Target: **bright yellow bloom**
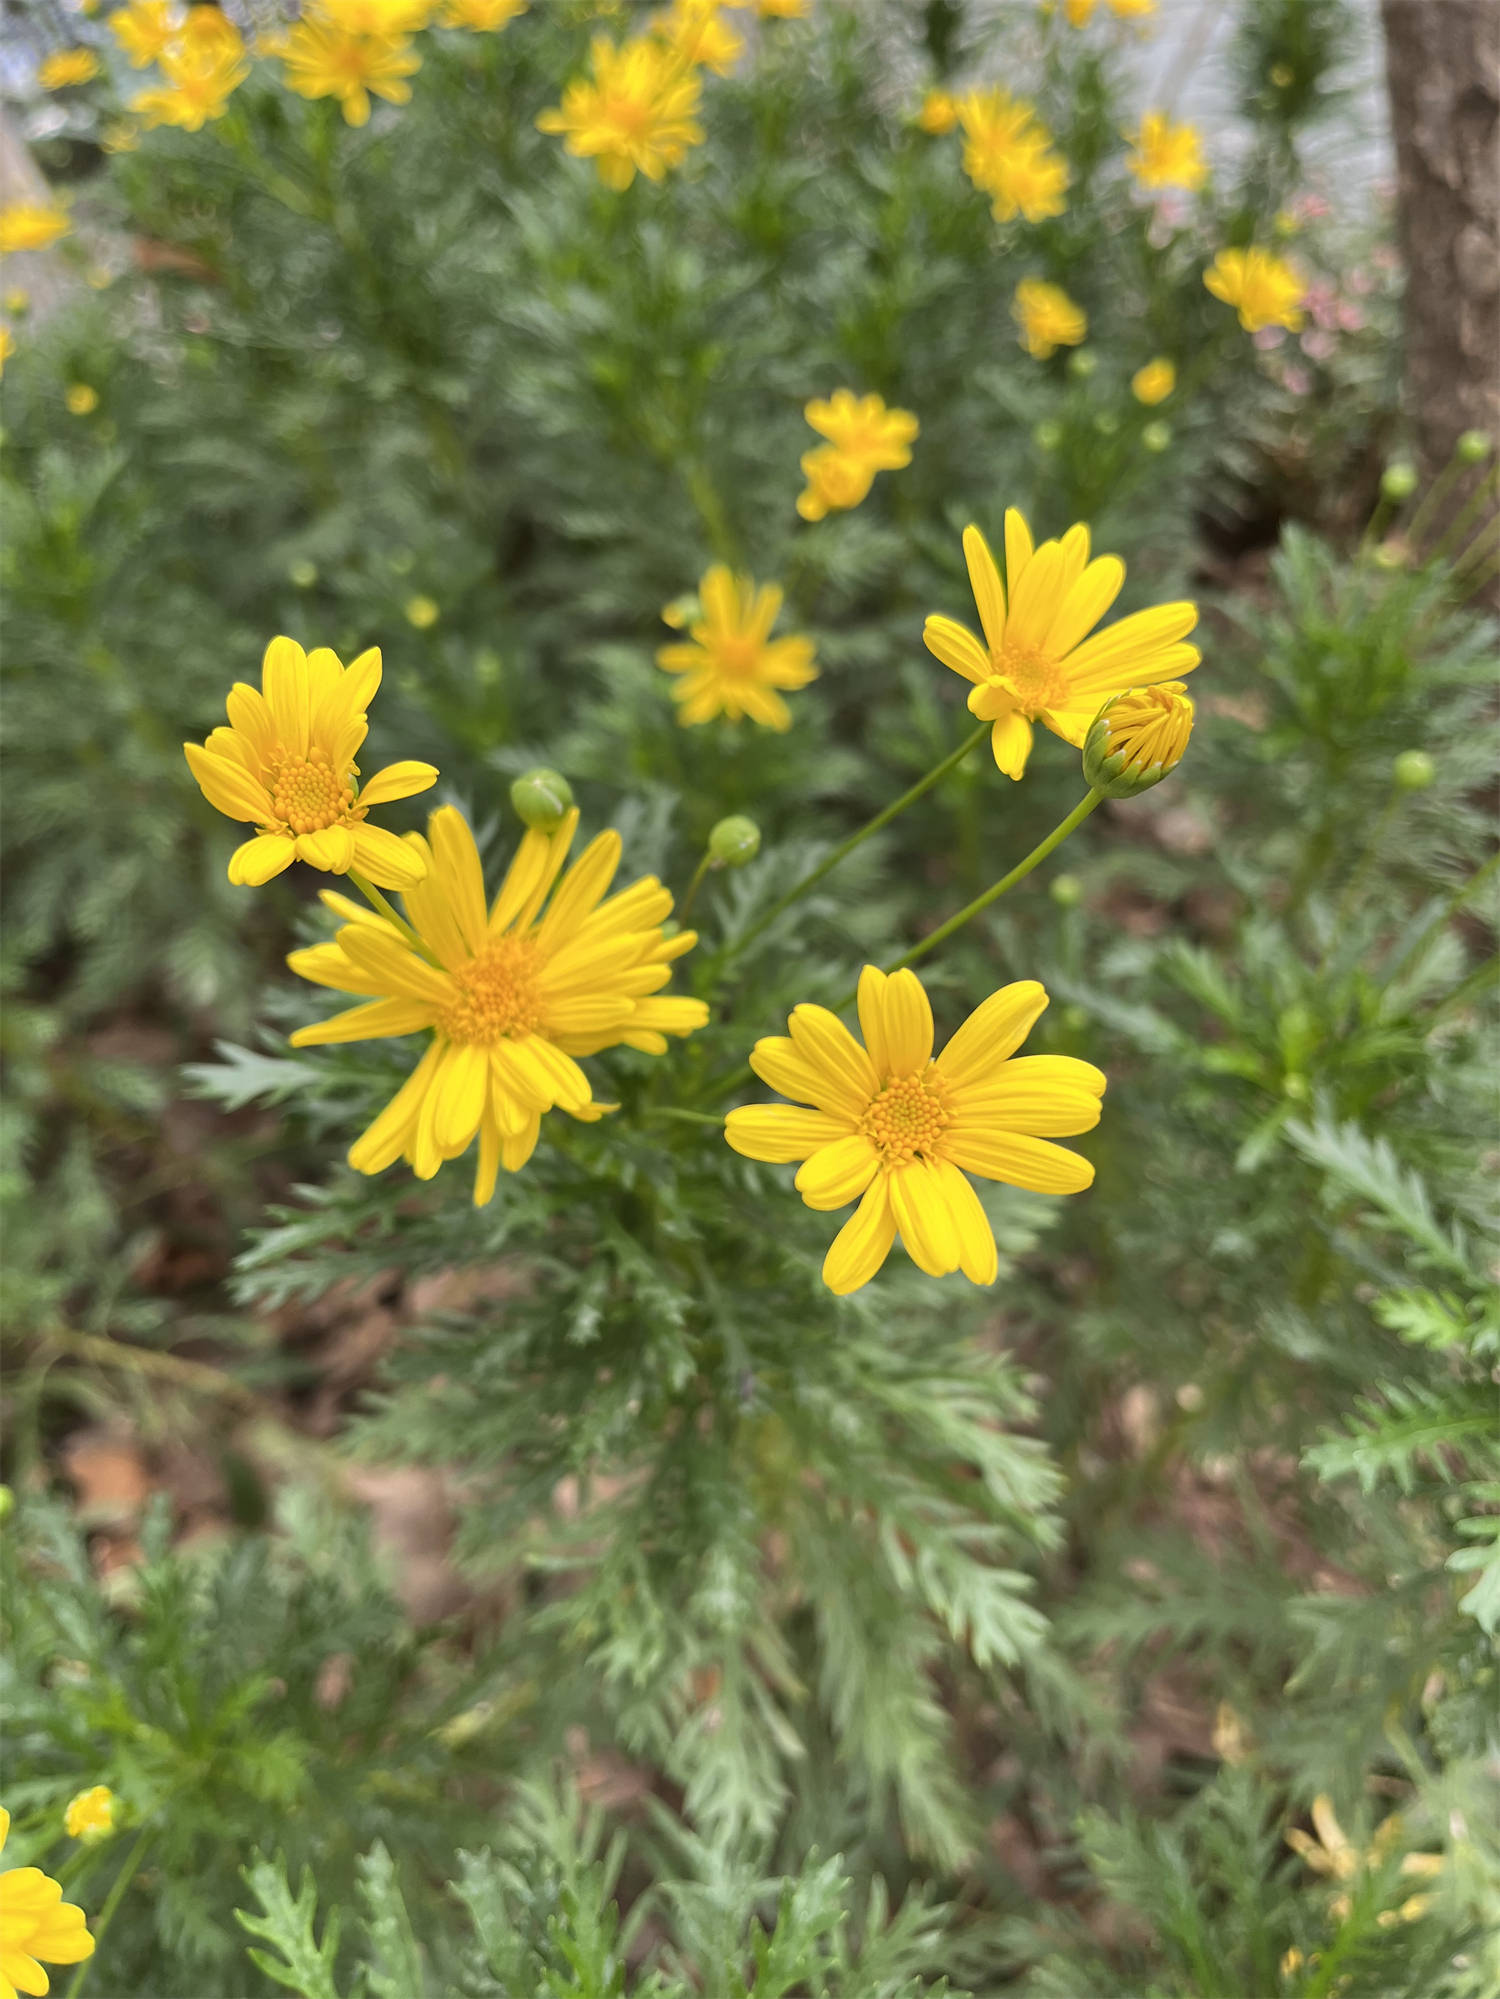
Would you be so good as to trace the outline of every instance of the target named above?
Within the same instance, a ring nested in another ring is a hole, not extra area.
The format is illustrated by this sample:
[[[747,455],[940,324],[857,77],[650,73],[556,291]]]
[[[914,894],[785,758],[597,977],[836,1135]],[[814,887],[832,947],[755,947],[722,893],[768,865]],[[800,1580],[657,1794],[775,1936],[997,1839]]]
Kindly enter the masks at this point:
[[[0,375],[3,375],[4,364],[16,350],[16,344],[8,327],[0,326]]]
[[[1133,375],[1131,382],[1132,393],[1145,406],[1155,406],[1171,395],[1176,387],[1176,369],[1171,360],[1160,356],[1144,366]]]
[[[1016,780],[1024,774],[1036,721],[1080,748],[1102,704],[1116,695],[1176,678],[1196,668],[1202,655],[1184,640],[1197,623],[1196,605],[1176,602],[1133,613],[1089,637],[1124,585],[1125,565],[1112,554],[1090,560],[1090,534],[1082,523],[1036,548],[1024,517],[1013,507],[1005,515],[1006,590],[987,542],[977,526],[966,527],[962,544],[984,634],[983,643],[955,620],[938,614],[926,619],[923,641],[938,660],[973,683],[967,705],[978,719],[993,721],[992,746],[998,768]]]
[[[1237,308],[1241,326],[1250,333],[1275,324],[1296,332],[1304,319],[1299,306],[1307,288],[1296,268],[1262,248],[1220,250],[1203,278],[1206,287],[1221,300]]]
[[[734,575],[726,565],[713,564],[699,585],[700,614],[689,626],[690,641],[659,648],[656,661],[665,672],[682,676],[671,688],[683,726],[705,723],[721,713],[736,721],[746,715],[760,724],[783,732],[791,725],[791,713],[778,690],[799,690],[817,677],[812,640],[798,636],[769,639],[785,595],[779,585],[756,586],[751,577]]]
[[[565,149],[575,157],[594,159],[601,181],[617,192],[629,186],[638,171],[653,180],[661,180],[705,136],[695,117],[700,101],[700,81],[674,54],[652,38],[640,38],[617,49],[609,37],[600,35],[591,40],[592,80],[575,78],[566,85],[561,106],[544,111],[535,122],[542,132],[566,135]]]
[[[621,1044],[649,1053],[665,1053],[667,1034],[687,1035],[707,1022],[707,1005],[693,998],[661,995],[673,961],[697,943],[694,931],[662,935],[673,897],[650,876],[604,902],[621,857],[620,835],[600,834],[563,878],[544,915],[542,907],[567,858],[580,815],[572,809],[553,833],[528,830],[490,907],[472,831],[455,808],[444,806],[431,815],[427,840],[411,834],[407,845],[427,869],[421,884],[403,891],[406,915],[425,956],[398,927],[340,896],[325,893],[324,903],[348,920],[334,942],[291,953],[287,962],[301,977],[371,1001],[292,1035],[295,1047],[426,1032],[433,1037],[408,1081],[348,1152],[352,1168],[374,1175],[404,1156],[423,1180],[480,1139],[474,1203],[489,1202],[501,1165],[513,1173],[532,1156],[543,1115],[555,1106],[588,1123],[605,1113],[576,1059]]]
[[[1028,278],[1018,285],[1012,304],[1012,313],[1020,328],[1020,341],[1027,352],[1039,359],[1046,359],[1061,345],[1078,345],[1086,338],[1087,317],[1061,288],[1041,280]]]
[[[132,65],[138,68],[147,66],[157,61],[173,43],[180,32],[184,16],[182,10],[170,0],[133,0],[131,4],[112,13],[108,19],[108,25]]]
[[[722,17],[719,0],[674,0],[672,5],[652,16],[648,25],[650,30],[677,59],[692,66],[707,68],[726,76],[744,49],[743,37]]]
[[[68,232],[70,225],[66,213],[54,203],[39,204],[22,202],[9,205],[0,210],[0,254],[45,249]]]
[[[228,99],[249,74],[249,64],[234,46],[182,46],[171,49],[160,58],[160,67],[167,84],[138,93],[129,106],[151,127],[168,125],[192,132],[224,114]]]
[[[1036,117],[1034,106],[997,87],[968,92],[958,100],[959,115],[966,137],[963,155],[963,168],[975,186],[993,197],[992,211],[997,220],[1010,221],[1019,213],[1033,223],[1064,212],[1064,195],[1069,179],[1067,165],[1051,148],[1051,135]]]
[[[800,462],[809,485],[796,501],[799,514],[812,522],[823,518],[827,512],[855,507],[867,496],[876,472],[902,468],[911,462],[910,445],[919,433],[919,422],[911,412],[886,406],[878,394],[856,397],[851,390],[839,388],[829,400],[813,399],[804,408],[805,419],[828,443],[804,455]]]
[[[1098,1123],[1106,1078],[1090,1064],[1064,1055],[1010,1060],[1049,1001],[1036,981],[1012,983],[985,1000],[933,1059],[934,1024],[925,990],[910,969],[887,975],[867,965],[858,984],[858,1013],[865,1046],[825,1007],[799,1004],[788,1019],[789,1036],[758,1040],[749,1059],[757,1076],[794,1103],[736,1108],[726,1118],[725,1139],[744,1156],[774,1163],[803,1162],[794,1182],[806,1205],[822,1212],[860,1201],[828,1249],[823,1280],[839,1296],[858,1290],[880,1270],[898,1233],[911,1259],[930,1276],[961,1270],[975,1284],[992,1284],[998,1271],[994,1233],[966,1172],[1041,1192],[1075,1193],[1092,1184],[1093,1165],[1049,1139],[1088,1131]]]
[[[236,25],[218,5],[201,4],[189,7],[177,40],[182,50],[207,55],[242,55],[244,51],[243,39]]]
[[[1181,760],[1190,739],[1195,709],[1181,681],[1167,681],[1126,691],[1106,702],[1087,732],[1083,748],[1084,781],[1110,798],[1134,797],[1163,779]]]
[[[226,704],[230,727],[216,727],[204,745],[184,744],[188,764],[209,802],[229,817],[256,825],[258,834],[238,848],[228,864],[231,882],[260,886],[299,859],[320,870],[343,874],[355,869],[383,888],[405,889],[421,878],[421,855],[396,835],[366,823],[368,809],[428,790],[439,774],[431,764],[408,760],[386,767],[358,789],[355,759],[367,733],[367,710],[381,682],[380,650],[367,649],[345,669],[330,648],[305,651],[292,639],[278,636],[265,648],[261,691],[236,682]]]
[[[98,392],[90,384],[74,383],[67,387],[64,397],[65,406],[72,415],[85,416],[92,413],[97,409],[99,401]]]
[[[445,0],[440,18],[443,25],[478,32],[499,32],[528,8],[528,0]]]
[[[100,1838],[112,1831],[116,1799],[111,1790],[101,1784],[78,1794],[67,1805],[64,1816],[64,1826],[68,1837],[89,1841]]]
[[[805,519],[814,522],[822,519],[831,511],[849,510],[861,504],[873,485],[875,468],[863,460],[844,454],[832,445],[823,445],[804,454],[798,463],[808,483],[796,501],[797,512]]]
[[[1157,0],[1105,0],[1111,11],[1119,19],[1145,19],[1155,12]],[[1065,0],[1066,17],[1071,25],[1078,27],[1086,25],[1094,13],[1097,0]]]
[[[1199,129],[1188,123],[1173,124],[1163,112],[1146,111],[1134,136],[1126,134],[1135,149],[1126,162],[1129,170],[1143,188],[1177,187],[1192,191],[1202,186],[1210,174]]]
[[[55,1965],[76,1964],[92,1955],[95,1947],[82,1908],[62,1901],[61,1885],[34,1866],[0,1871],[0,1999],[16,1999],[18,1992],[45,1996],[50,1984],[42,1963]],[[10,1813],[0,1808],[0,1851],[4,1848],[10,1825]]]
[[[951,93],[932,87],[926,93],[916,121],[922,130],[935,136],[941,136],[955,129],[959,121],[959,101]]]
[[[433,10],[433,0],[316,0],[307,12],[345,33],[388,41],[408,35],[428,26]]]
[[[405,104],[412,95],[406,79],[420,69],[420,61],[403,38],[368,36],[350,32],[318,17],[304,17],[287,33],[283,52],[286,84],[306,98],[334,97],[340,102],[346,124],[362,127],[370,118],[370,92],[392,103]]]
[[[56,52],[43,59],[38,71],[38,81],[42,88],[51,91],[85,84],[99,75],[101,67],[98,57],[91,49],[80,47]]]

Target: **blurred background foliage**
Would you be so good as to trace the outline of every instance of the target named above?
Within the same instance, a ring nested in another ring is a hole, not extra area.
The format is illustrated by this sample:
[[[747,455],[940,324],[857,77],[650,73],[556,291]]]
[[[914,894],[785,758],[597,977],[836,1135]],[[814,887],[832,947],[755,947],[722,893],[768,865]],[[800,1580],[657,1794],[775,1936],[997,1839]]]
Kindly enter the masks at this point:
[[[103,1933],[90,1988],[115,1994],[974,1993],[1492,1998],[1500,1988],[1499,1678],[1500,1315],[1493,1273],[1493,628],[1473,612],[1461,539],[1417,560],[1419,496],[1401,490],[1397,270],[1379,205],[1339,203],[1305,163],[1356,32],[1343,0],[1240,0],[1230,76],[1247,137],[1195,197],[1145,195],[1123,164],[1138,32],[1117,10],[825,0],[804,20],[736,15],[749,51],[704,91],[705,142],[662,182],[613,191],[534,127],[599,30],[639,27],[642,11],[547,0],[497,34],[424,31],[411,102],[353,128],[258,64],[219,120],[106,153],[121,66],[70,96],[33,151],[72,204],[63,302],[13,319],[4,408],[6,1329],[11,1391],[5,1704],[13,1856],[49,1865]],[[386,657],[373,748],[433,760],[497,864],[515,841],[508,781],[541,760],[568,774],[590,827],[620,826],[628,867],[684,888],[715,820],[744,811],[763,827],[761,858],[703,884],[688,972],[717,1019],[665,1062],[602,1060],[620,1118],[558,1134],[478,1212],[464,1170],[356,1181],[341,1154],[408,1060],[384,1043],[289,1057],[284,1033],[315,1009],[278,960],[323,927],[305,872],[250,894],[223,879],[235,832],[201,799],[181,757],[275,633]],[[998,1287],[939,1291],[899,1260],[853,1301],[818,1285],[823,1229],[784,1182],[660,1106],[702,1107],[797,998],[829,1002],[1003,872],[1081,793],[1075,756],[1048,736],[1019,787],[977,755],[715,976],[715,963],[812,862],[953,747],[969,720],[918,636],[927,611],[969,612],[958,536],[1011,504],[1052,535],[1080,518],[1130,565],[1123,609],[1189,593],[1206,613],[1193,748],[1163,788],[1096,814],[1062,857],[931,963],[940,1025],[1011,976],[1042,978],[1054,1001],[1031,1046],[1097,1061],[1111,1078],[1092,1194],[1069,1204],[997,1189]],[[655,657],[661,613],[716,558],[779,582],[822,667],[787,733],[679,728]],[[925,91],[983,76],[1033,95],[1073,173],[1065,214],[1003,225],[916,113]],[[915,457],[852,512],[798,521],[804,402],[843,383],[919,415]],[[1310,279],[1303,337],[1253,340],[1201,284],[1219,246],[1275,239]],[[1089,316],[1087,344],[1038,362],[1016,343],[1010,300],[1026,275],[1061,284]],[[61,1805],[94,1782],[118,1793],[121,1829],[92,1847],[62,1840]],[[42,49],[103,34],[99,23],[39,10],[17,32]],[[1158,355],[1177,363],[1177,391],[1148,409],[1128,385]]]

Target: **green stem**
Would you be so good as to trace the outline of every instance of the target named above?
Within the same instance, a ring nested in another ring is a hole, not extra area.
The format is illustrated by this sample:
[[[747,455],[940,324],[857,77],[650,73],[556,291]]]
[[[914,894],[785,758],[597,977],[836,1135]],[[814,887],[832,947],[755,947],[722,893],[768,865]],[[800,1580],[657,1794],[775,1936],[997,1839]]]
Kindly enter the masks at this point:
[[[1482,508],[1487,497],[1493,497],[1500,488],[1500,473],[1489,469],[1481,478],[1474,491],[1447,527],[1428,557],[1430,561],[1450,560],[1451,551],[1463,534],[1467,533],[1474,515]]]
[[[92,1933],[96,1947],[95,1954],[81,1961],[66,1991],[65,1999],[76,1999],[82,1990],[90,1968],[97,1958],[97,1945],[102,1940],[123,1895],[139,1866],[151,1836],[152,1826],[143,1828],[114,1882]]]
[[[1029,874],[1065,840],[1101,802],[1104,794],[1092,788],[1082,801],[1015,867],[886,969],[891,972],[907,967],[926,955]]]
[[[642,1113],[648,1117],[665,1117],[707,1126],[717,1127],[722,1126],[724,1120],[722,1115],[711,1115],[676,1106],[650,1106]]]
[[[1492,875],[1500,864],[1500,852],[1491,855],[1468,881],[1452,892],[1431,920],[1405,948],[1394,962],[1386,967],[1384,975],[1388,983],[1401,970],[1418,956],[1435,931],[1447,923]]]
[[[381,891],[365,877],[351,868],[347,877],[377,912],[397,929],[409,944],[428,959],[431,955],[426,949],[416,931],[399,914]]]
[[[831,852],[721,954],[721,965],[739,954],[766,931],[787,909],[830,873],[865,840],[883,828],[963,761],[991,730],[991,723],[984,722],[968,735],[962,743],[906,792],[866,823]]]
[[[713,861],[713,855],[709,850],[705,850],[675,913],[679,922],[684,924],[703,880]]]

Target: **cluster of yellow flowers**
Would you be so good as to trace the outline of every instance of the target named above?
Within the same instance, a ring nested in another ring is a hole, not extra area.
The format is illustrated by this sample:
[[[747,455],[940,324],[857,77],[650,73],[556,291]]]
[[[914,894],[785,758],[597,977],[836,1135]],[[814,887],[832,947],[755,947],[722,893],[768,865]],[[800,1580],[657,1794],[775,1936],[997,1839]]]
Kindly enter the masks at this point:
[[[133,68],[157,67],[161,81],[132,98],[129,109],[149,128],[164,124],[195,132],[224,113],[229,98],[249,74],[248,52],[237,27],[219,7],[211,5],[179,6],[172,0],[134,0],[108,17],[110,30]],[[130,139],[124,131],[114,133],[112,143],[116,151],[128,147]]]

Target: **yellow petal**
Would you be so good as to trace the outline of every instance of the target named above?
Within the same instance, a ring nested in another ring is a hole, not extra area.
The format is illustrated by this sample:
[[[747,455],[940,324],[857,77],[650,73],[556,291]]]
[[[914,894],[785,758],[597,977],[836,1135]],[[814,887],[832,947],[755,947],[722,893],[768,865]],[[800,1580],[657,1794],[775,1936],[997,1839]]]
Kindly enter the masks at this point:
[[[953,618],[935,614],[926,619],[923,630],[923,640],[928,649],[940,662],[972,682],[983,682],[992,670],[989,656],[976,637]]]
[[[1113,604],[1123,586],[1125,565],[1115,556],[1104,556],[1089,564],[1068,589],[1045,639],[1046,650],[1053,658],[1063,658],[1088,635]]]
[[[440,1066],[434,1085],[437,1101],[434,1119],[434,1135],[437,1145],[449,1156],[465,1148],[474,1138],[484,1112],[488,1090],[490,1065],[486,1048],[476,1045],[451,1046]]]
[[[985,538],[977,526],[972,524],[964,529],[963,546],[969,576],[986,641],[991,653],[998,654],[1002,648],[1007,624],[1006,596],[993,555]],[[1013,575],[1010,579],[1011,592],[1015,590],[1015,579]],[[1009,515],[1007,515],[1007,534],[1009,530]]]
[[[377,1173],[392,1164],[407,1150],[415,1131],[419,1111],[437,1068],[444,1044],[436,1039],[397,1093],[349,1149],[348,1163],[354,1170],[367,1174]]]
[[[944,1151],[955,1164],[977,1175],[1036,1192],[1066,1194],[1084,1191],[1095,1178],[1092,1164],[1078,1155],[1043,1138],[990,1130],[981,1132],[964,1126],[944,1133]]]
[[[884,995],[888,976],[876,966],[866,964],[861,973],[858,985],[857,1005],[861,1031],[869,1058],[877,1076],[883,1077],[891,1073],[885,1033]]]
[[[232,819],[256,824],[272,816],[270,799],[264,788],[253,780],[242,765],[197,744],[183,744],[185,756],[194,777],[210,804]]]
[[[808,1158],[796,1175],[794,1184],[808,1206],[816,1210],[828,1210],[843,1207],[863,1194],[877,1170],[877,1155],[869,1140],[862,1133],[851,1133],[821,1147]]]
[[[259,886],[286,869],[295,857],[295,842],[289,835],[257,835],[236,849],[229,862],[228,871],[229,880],[237,885]]]
[[[324,872],[347,873],[354,863],[355,843],[353,830],[349,826],[337,825],[312,833],[298,835],[296,839],[296,858]]]
[[[960,1268],[971,1281],[980,1285],[992,1285],[998,1273],[998,1255],[993,1230],[977,1194],[962,1172],[950,1160],[934,1161],[932,1169],[938,1178],[958,1235]]]
[[[313,1046],[403,1035],[431,1028],[434,1023],[432,1010],[415,1000],[385,998],[350,1010],[326,1020],[301,1027],[289,1037],[293,1047]]]
[[[891,1210],[903,1243],[913,1261],[928,1275],[942,1276],[958,1268],[960,1254],[958,1232],[946,1199],[940,1176],[923,1160],[914,1161],[889,1175]]]
[[[417,794],[431,787],[439,775],[436,767],[422,761],[406,760],[385,767],[360,788],[359,801],[366,806],[388,803]]]
[[[803,1003],[794,1008],[788,1023],[792,1041],[798,1055],[840,1091],[841,1095],[867,1105],[880,1085],[866,1053],[837,1016],[824,1007]]]
[[[908,968],[892,973],[885,986],[883,996],[885,1037],[890,1076],[905,1077],[918,1074],[931,1058],[934,1032],[930,1003],[917,975]]]
[[[428,839],[435,866],[429,887],[433,895],[441,896],[469,952],[476,955],[484,948],[488,934],[488,917],[482,867],[473,834],[461,813],[450,805],[436,809],[429,818]]]
[[[262,669],[262,688],[281,743],[294,757],[306,757],[309,746],[310,713],[306,656],[301,646],[283,635],[273,639],[266,648]]]
[[[1033,541],[1026,521],[1016,508],[1006,510],[1004,521],[1004,531],[1006,566],[1006,584],[1013,595],[1033,553]]]
[[[730,1111],[725,1121],[725,1136],[729,1146],[743,1156],[769,1163],[783,1164],[801,1160],[849,1133],[847,1123],[825,1113],[786,1105],[743,1106]]]
[[[855,1213],[845,1222],[828,1249],[822,1269],[823,1281],[833,1293],[844,1297],[863,1287],[880,1269],[890,1251],[896,1232],[889,1201],[886,1175],[877,1175],[866,1191]]]
[[[423,849],[383,828],[360,824],[353,828],[354,850],[354,867],[378,887],[408,893],[424,880],[428,868]]]
[[[358,970],[378,980],[382,989],[390,995],[411,998],[443,1010],[453,1000],[456,991],[449,977],[420,958],[385,927],[355,923],[341,929],[336,941]]]
[[[1046,991],[1037,981],[1018,981],[999,990],[980,1005],[954,1034],[938,1058],[938,1067],[946,1081],[956,1086],[984,1081],[1020,1046],[1048,1003]]]
[[[997,767],[1003,774],[1017,781],[1023,777],[1033,743],[1034,733],[1032,724],[1020,711],[1013,708],[995,720],[991,735],[992,750]]]

